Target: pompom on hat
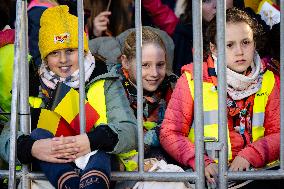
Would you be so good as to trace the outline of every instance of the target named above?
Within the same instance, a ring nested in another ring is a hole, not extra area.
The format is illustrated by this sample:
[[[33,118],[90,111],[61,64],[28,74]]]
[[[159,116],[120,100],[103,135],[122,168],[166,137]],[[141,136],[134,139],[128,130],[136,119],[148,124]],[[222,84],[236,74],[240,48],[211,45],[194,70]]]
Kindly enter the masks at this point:
[[[55,50],[63,49],[68,48],[78,48],[78,18],[75,16],[69,13],[69,7],[65,5],[58,6],[52,7],[44,11],[42,15],[40,20],[39,41],[38,46],[39,44],[39,48],[41,55],[42,60],[50,53]],[[89,51],[88,46],[88,42],[86,34],[84,32],[84,49],[86,52]]]

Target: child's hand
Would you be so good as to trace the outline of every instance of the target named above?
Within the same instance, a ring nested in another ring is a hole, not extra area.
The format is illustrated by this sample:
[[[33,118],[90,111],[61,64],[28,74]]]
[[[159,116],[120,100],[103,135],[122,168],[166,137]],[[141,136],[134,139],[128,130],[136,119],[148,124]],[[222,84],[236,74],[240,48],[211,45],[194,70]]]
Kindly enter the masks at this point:
[[[238,171],[249,170],[250,164],[247,160],[240,156],[236,156],[236,157],[231,164],[229,170],[232,171]]]
[[[64,150],[66,151],[59,149],[60,150],[56,150],[56,147],[59,146],[65,145],[62,140],[57,141],[52,139],[42,139],[34,142],[31,152],[33,157],[43,161],[55,163],[65,163],[73,161],[76,157],[73,152],[68,152],[70,151],[74,151],[67,148],[69,150]],[[71,141],[67,141],[65,142],[69,142]]]
[[[109,18],[108,18],[111,14],[111,12],[109,11],[104,11],[102,12],[101,12],[94,18],[93,23],[93,34],[97,37],[98,37],[102,36],[103,32],[107,30],[107,27],[109,22]]]
[[[205,176],[207,180],[210,184],[214,184],[218,181],[214,179],[214,177],[217,178],[218,174],[218,165],[215,163],[211,163],[205,167]]]
[[[67,148],[62,148],[58,147],[57,149],[61,148],[60,149],[67,153],[72,153],[76,155],[76,159],[78,157],[80,157],[90,152],[91,152],[90,143],[87,135],[86,134],[82,134],[80,135],[64,137],[64,140],[73,141],[72,143],[65,144],[66,147],[69,147]],[[67,156],[63,158],[68,158],[68,156]],[[56,137],[59,138],[61,137]]]
[[[52,147],[52,151],[55,153],[60,154],[62,155],[59,157],[66,159],[75,159],[76,157],[75,155],[78,153],[79,149],[79,147],[77,143],[76,142],[76,138],[74,137],[65,137],[61,136],[59,137],[55,137],[51,140],[55,142],[54,143]]]

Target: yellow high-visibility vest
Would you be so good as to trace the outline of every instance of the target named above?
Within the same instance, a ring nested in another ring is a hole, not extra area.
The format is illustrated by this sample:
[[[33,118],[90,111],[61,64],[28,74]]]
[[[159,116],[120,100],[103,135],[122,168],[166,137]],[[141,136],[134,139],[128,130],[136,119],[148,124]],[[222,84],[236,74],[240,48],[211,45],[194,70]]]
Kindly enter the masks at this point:
[[[273,72],[269,71],[266,71],[263,76],[263,79],[261,89],[255,94],[253,110],[252,123],[252,140],[255,141],[264,136],[264,131],[265,129],[263,125],[264,123],[265,110],[268,98],[272,91],[274,86],[275,80]],[[211,90],[216,88],[212,83],[207,82],[203,82],[203,96],[204,130],[204,137],[215,137],[218,141],[218,94],[217,90]],[[192,98],[194,99],[194,79],[193,81],[190,72],[185,72]],[[231,160],[232,158],[231,144],[230,139],[228,133],[228,159]],[[194,123],[190,130],[188,137],[191,142],[194,142]]]

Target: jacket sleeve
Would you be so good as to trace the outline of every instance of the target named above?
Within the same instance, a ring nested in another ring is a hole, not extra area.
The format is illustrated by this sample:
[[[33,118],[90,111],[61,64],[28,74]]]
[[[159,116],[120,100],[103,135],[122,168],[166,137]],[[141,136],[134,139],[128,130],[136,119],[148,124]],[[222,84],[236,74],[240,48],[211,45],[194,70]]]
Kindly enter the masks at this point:
[[[280,84],[279,77],[275,75],[275,82],[274,87],[268,99],[267,105],[265,111],[265,117],[264,124],[265,130],[264,137],[252,143],[245,148],[241,151],[240,151],[238,155],[246,159],[251,163],[253,167],[263,167],[268,163],[278,159],[280,152]]]
[[[145,9],[150,15],[154,24],[160,28],[160,29],[165,31],[170,35],[172,35],[179,20],[172,9],[171,9],[166,5],[161,2],[161,0],[142,0],[142,5]]]
[[[10,127],[9,123],[6,125],[5,125],[1,133],[0,138],[0,158],[4,160],[4,161],[8,163],[9,162],[10,148]],[[23,135],[23,133],[19,131],[18,132],[17,138],[18,138]]]
[[[107,80],[105,84],[105,89],[106,103],[107,113],[108,125],[112,130],[118,137],[118,141],[115,146],[113,151],[111,153],[117,154],[120,153],[124,153],[137,148],[137,130],[136,119],[132,110],[130,107],[129,102],[127,98],[123,87],[119,80]]]
[[[164,120],[161,127],[160,134],[160,140],[161,144],[166,151],[170,155],[179,162],[184,165],[189,166],[195,169],[195,148],[193,143],[189,141],[188,137],[189,131],[193,121],[194,111],[194,106],[193,99],[191,95],[187,80],[185,75],[183,74],[177,82],[176,86],[172,95],[166,111]],[[212,162],[206,155],[205,157],[205,166]]]

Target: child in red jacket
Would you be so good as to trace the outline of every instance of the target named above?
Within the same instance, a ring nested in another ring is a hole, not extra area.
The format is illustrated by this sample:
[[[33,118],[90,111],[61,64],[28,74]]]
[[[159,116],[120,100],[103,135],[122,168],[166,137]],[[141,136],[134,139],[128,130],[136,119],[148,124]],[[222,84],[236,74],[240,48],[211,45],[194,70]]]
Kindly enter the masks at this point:
[[[256,51],[256,44],[260,31],[257,23],[243,11],[233,8],[227,10],[226,21],[226,43],[227,84],[228,134],[228,153],[229,169],[232,171],[242,171],[247,170],[251,167],[258,168],[278,159],[280,146],[280,112],[279,77],[267,68]],[[183,74],[177,83],[167,109],[160,133],[160,142],[167,152],[179,162],[194,169],[196,168],[195,162],[194,129],[193,121],[194,115],[194,79],[192,65],[183,66]],[[218,116],[217,67],[216,22],[211,22],[207,31],[207,36],[210,42],[210,55],[203,66],[203,82],[204,136],[218,138]],[[213,177],[219,171],[214,157],[209,157],[207,153],[205,156],[205,175],[208,182],[212,183],[216,182]]]

